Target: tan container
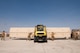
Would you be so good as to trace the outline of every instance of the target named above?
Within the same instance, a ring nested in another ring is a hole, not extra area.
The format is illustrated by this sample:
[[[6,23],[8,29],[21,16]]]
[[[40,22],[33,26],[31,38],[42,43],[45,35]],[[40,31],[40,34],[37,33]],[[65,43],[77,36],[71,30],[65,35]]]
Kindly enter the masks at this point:
[[[16,27],[12,27],[11,29],[10,27],[10,37],[25,38],[28,38],[28,35],[31,31],[32,33],[31,38],[35,37],[34,36],[34,27],[25,27],[27,28],[21,27],[22,28],[18,27],[20,28]],[[54,32],[54,37],[57,38],[62,38],[66,37],[67,38],[71,37],[71,31],[69,27],[63,27],[65,28],[61,27],[57,28],[53,27],[47,27],[47,38],[51,38],[51,32]]]

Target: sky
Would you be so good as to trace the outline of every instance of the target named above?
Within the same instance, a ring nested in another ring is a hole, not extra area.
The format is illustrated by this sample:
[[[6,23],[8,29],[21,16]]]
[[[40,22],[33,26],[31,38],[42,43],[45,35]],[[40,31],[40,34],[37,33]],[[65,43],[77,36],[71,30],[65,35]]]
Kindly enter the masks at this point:
[[[4,31],[10,31],[8,30],[12,27],[33,27],[37,25],[38,24],[42,24],[48,27],[70,27],[71,29],[75,29],[80,28],[80,0],[0,0],[0,31],[6,30]]]

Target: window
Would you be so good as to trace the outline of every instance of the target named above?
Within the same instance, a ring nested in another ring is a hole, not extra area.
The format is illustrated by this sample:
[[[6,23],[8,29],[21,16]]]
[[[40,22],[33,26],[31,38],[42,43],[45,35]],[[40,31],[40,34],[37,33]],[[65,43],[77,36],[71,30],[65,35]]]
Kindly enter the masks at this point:
[[[44,29],[44,27],[42,26],[38,26],[37,29],[37,31],[43,31]]]

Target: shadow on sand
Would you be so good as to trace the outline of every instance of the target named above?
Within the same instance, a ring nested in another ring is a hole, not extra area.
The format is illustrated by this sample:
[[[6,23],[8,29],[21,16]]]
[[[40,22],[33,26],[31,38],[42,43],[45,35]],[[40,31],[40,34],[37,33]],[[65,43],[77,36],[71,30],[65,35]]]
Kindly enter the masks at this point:
[[[12,40],[28,40],[27,38],[12,38]],[[54,38],[53,40],[68,40],[68,39],[64,38]],[[46,39],[48,40],[52,40],[51,38]],[[71,38],[70,37],[69,40],[74,40]],[[34,40],[35,39],[30,39],[30,40]],[[38,42],[42,42],[44,41],[40,41]],[[76,39],[79,40],[80,40],[80,39]]]

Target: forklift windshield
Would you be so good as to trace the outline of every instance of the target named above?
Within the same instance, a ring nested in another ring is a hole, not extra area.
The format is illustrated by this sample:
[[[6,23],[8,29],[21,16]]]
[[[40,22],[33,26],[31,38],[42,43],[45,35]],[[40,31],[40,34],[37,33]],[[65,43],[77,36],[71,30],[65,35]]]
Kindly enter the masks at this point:
[[[37,26],[37,31],[43,31],[44,29],[44,27],[42,26]]]

